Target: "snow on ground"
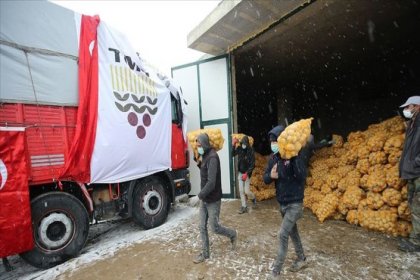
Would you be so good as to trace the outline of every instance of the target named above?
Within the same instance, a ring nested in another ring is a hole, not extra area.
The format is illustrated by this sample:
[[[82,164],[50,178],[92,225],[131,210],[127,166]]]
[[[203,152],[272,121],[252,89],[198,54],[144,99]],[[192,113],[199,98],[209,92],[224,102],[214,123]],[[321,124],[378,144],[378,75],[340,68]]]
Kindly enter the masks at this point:
[[[110,259],[105,259],[88,266],[60,276],[60,279],[72,279],[79,280],[100,278],[104,280],[110,280],[122,275],[127,279],[265,279],[269,276],[278,248],[278,228],[281,221],[277,202],[273,200],[260,202],[255,209],[251,208],[248,214],[239,215],[237,211],[240,206],[239,200],[223,201],[221,213],[221,223],[225,226],[237,229],[240,235],[236,251],[231,251],[229,239],[209,232],[211,258],[204,263],[196,265],[191,262],[200,251],[200,240],[198,226],[199,217],[195,214],[187,221],[178,225],[176,230],[120,251]],[[386,279],[392,280],[396,279],[413,280],[420,279],[419,254],[411,254],[402,252],[397,249],[398,239],[380,233],[374,232],[340,221],[329,220],[321,224],[310,211],[304,211],[304,218],[298,222],[302,241],[309,263],[307,268],[296,273],[289,271],[295,256],[293,245],[289,243],[289,251],[286,258],[283,277],[291,280],[304,279],[308,280],[341,279],[347,280]]]
[[[5,280],[20,279],[24,280],[35,279],[39,280],[56,278],[58,275],[75,270],[81,266],[94,262],[98,260],[111,257],[116,251],[134,244],[143,242],[149,239],[167,235],[172,231],[177,229],[178,225],[198,212],[198,208],[191,208],[184,205],[178,204],[170,213],[166,222],[159,227],[148,230],[143,230],[131,220],[122,220],[98,224],[91,226],[87,243],[79,256],[62,264],[46,270],[37,269],[26,263],[18,256],[9,257],[9,261],[14,268],[12,272],[6,272],[2,264],[0,264],[0,280]]]
[[[230,251],[230,242],[227,238],[210,232],[211,258],[204,263],[196,265],[192,263],[194,256],[199,253],[201,244],[198,227],[199,216],[198,209],[179,204],[171,212],[166,223],[157,228],[146,231],[141,229],[129,220],[101,224],[92,226],[87,244],[79,257],[45,271],[38,270],[26,264],[16,256],[10,259],[16,270],[6,273],[0,265],[0,279],[72,279],[76,280],[93,279],[111,280],[120,278],[130,279],[266,279],[270,273],[278,248],[278,238],[277,234],[281,220],[277,203],[275,199],[261,202],[255,208],[251,207],[249,213],[240,215],[236,212],[240,206],[240,200],[223,200],[221,214],[221,222],[224,226],[235,228],[240,233],[236,251]],[[328,220],[321,224],[311,212],[305,210],[303,218],[298,222],[299,231],[309,264],[307,268],[294,274],[289,268],[296,255],[290,243],[283,273],[284,278],[293,280],[300,279],[312,280],[335,279],[355,280],[376,279],[393,279],[415,280],[420,279],[420,253],[404,253],[397,249],[398,239],[376,232],[372,232],[357,226],[351,225],[343,221]]]

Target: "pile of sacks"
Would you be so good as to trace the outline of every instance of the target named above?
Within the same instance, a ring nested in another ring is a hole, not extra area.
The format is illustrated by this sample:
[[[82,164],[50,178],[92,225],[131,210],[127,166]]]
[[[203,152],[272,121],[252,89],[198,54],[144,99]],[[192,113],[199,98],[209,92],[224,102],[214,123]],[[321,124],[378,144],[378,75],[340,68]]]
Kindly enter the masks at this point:
[[[269,156],[262,156],[261,154],[255,153],[255,167],[251,179],[250,186],[250,190],[255,194],[257,201],[260,201],[270,199],[274,197],[276,193],[275,188],[274,182],[268,185],[263,182],[263,176],[269,160]]]
[[[404,142],[405,129],[404,120],[400,117],[395,117],[376,124],[370,125],[366,131],[360,131],[349,133],[346,143],[341,136],[334,135],[335,144],[331,147],[316,151],[310,162],[309,174],[306,183],[304,206],[312,210],[321,223],[328,218],[345,220],[349,223],[396,236],[408,236],[412,228],[410,214],[407,201],[407,183],[399,178],[398,165]]]
[[[200,129],[193,131],[187,133],[187,137],[190,144],[193,150],[195,159],[196,157],[197,159],[199,155],[198,155],[196,139],[197,139],[198,135],[205,133],[209,136],[209,139],[211,147],[215,149],[217,151],[221,150],[223,148],[224,140],[221,130],[218,128],[206,128],[204,129]]]

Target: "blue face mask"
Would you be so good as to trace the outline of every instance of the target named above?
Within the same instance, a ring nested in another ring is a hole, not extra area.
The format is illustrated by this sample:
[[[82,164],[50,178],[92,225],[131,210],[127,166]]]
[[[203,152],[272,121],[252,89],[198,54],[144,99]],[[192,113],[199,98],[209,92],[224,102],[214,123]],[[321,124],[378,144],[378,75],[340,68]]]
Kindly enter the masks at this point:
[[[202,155],[204,154],[204,150],[203,147],[197,147],[198,152],[201,156]]]
[[[274,154],[278,153],[279,150],[278,145],[279,144],[271,144],[271,149]]]

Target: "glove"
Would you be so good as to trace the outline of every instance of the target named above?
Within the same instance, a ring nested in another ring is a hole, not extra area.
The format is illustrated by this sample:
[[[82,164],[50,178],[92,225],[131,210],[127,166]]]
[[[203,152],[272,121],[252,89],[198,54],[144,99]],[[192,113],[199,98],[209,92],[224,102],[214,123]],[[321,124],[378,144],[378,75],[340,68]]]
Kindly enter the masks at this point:
[[[199,197],[198,196],[194,196],[190,198],[188,202],[188,204],[190,207],[194,207],[198,206],[198,205],[200,201]]]
[[[328,146],[330,147],[336,143],[336,141],[335,140],[331,140],[329,141],[328,142]]]
[[[235,145],[240,142],[239,141],[237,138],[233,138],[232,144],[234,145],[232,146],[237,146]]]
[[[242,176],[241,180],[242,178],[242,181],[246,181],[248,177],[247,173],[243,173]]]

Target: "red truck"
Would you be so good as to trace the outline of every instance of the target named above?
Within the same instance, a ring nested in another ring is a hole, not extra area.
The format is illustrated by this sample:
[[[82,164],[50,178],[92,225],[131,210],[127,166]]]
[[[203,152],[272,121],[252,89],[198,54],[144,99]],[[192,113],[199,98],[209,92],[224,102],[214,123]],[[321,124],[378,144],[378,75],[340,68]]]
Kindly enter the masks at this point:
[[[0,12],[2,31],[0,40],[1,78],[0,105],[0,246],[0,258],[19,253],[23,259],[32,265],[41,268],[51,267],[77,255],[86,243],[90,224],[112,219],[132,217],[135,222],[147,230],[165,223],[170,208],[177,195],[188,194],[191,188],[189,180],[189,158],[185,134],[186,130],[185,105],[181,90],[172,84],[171,80],[157,73],[139,58],[131,54],[122,46],[118,51],[115,45],[100,51],[103,32],[116,36],[110,30],[100,31],[83,27],[83,22],[96,22],[98,28],[105,25],[94,17],[85,17],[49,2],[38,2],[2,1]],[[92,102],[95,82],[81,80],[81,72],[86,71],[90,76],[95,69],[91,64],[96,55],[99,59],[98,88],[97,121],[89,128],[80,123],[93,108],[82,104]],[[80,162],[87,154],[78,153],[77,142],[86,141],[81,145],[93,145],[89,173]],[[110,116],[114,119],[123,116],[130,125],[109,126],[104,120]],[[148,143],[140,153],[130,149],[128,138],[136,134],[136,146]],[[85,47],[85,55],[81,50],[85,35],[93,30],[98,37]],[[102,99],[103,83],[110,87],[113,102]],[[162,149],[167,150],[168,159],[162,160],[151,155],[159,155]],[[107,85],[102,79],[102,71],[108,71],[111,80]],[[126,166],[142,171],[121,175],[127,172]],[[101,68],[107,58],[114,64]],[[156,138],[149,140],[145,137],[154,133]],[[73,177],[75,169],[83,175]],[[111,109],[103,110],[104,103],[109,105]],[[125,157],[122,161],[119,151],[123,151]],[[98,152],[100,144],[105,152]],[[141,107],[142,102],[148,102],[146,107]],[[85,136],[94,130],[90,138]],[[159,119],[162,114],[170,116]],[[73,160],[73,168],[68,162]],[[117,146],[112,139],[117,139]]]

